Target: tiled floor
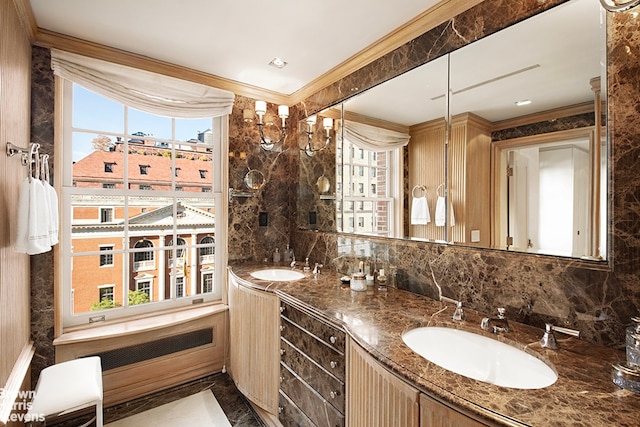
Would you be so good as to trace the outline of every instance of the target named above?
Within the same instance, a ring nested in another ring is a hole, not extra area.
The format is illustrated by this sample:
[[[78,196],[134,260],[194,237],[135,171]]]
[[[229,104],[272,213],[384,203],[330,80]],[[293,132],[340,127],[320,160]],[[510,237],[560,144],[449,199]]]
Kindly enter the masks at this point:
[[[142,398],[104,409],[104,424],[108,423],[161,405],[202,391],[210,388],[224,412],[232,426],[243,427],[265,427],[263,423],[250,406],[246,399],[237,389],[231,378],[226,374],[215,374],[187,384],[170,389]],[[62,423],[54,424],[50,421],[47,425],[54,425],[58,427],[77,427],[88,421],[91,417],[87,416],[66,421]]]

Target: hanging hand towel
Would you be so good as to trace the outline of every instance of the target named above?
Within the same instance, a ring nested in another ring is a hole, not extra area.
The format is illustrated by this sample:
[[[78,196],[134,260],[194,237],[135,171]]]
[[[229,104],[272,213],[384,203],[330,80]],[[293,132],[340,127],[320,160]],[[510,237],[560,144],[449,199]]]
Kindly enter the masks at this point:
[[[424,197],[413,197],[412,201],[411,214],[411,225],[423,225],[427,224],[431,221],[430,214],[427,201],[427,198],[423,196]]]
[[[54,188],[45,180],[43,183],[45,191],[47,198],[47,210],[49,214],[49,244],[52,246],[56,245],[59,241],[58,236],[59,228],[58,205],[58,199],[57,194]]]
[[[17,252],[24,253],[31,255],[47,252],[51,249],[49,233],[49,215],[47,201],[43,184],[40,180],[26,178],[22,184],[19,197],[18,214],[18,222],[15,249]]]
[[[444,197],[439,196],[436,201],[435,216],[435,226],[445,226],[446,220],[446,201]]]

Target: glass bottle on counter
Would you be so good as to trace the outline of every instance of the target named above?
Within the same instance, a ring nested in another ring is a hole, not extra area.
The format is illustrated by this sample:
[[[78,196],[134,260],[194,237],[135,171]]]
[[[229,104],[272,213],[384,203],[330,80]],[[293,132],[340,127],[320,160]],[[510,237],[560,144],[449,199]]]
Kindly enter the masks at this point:
[[[627,362],[636,369],[640,369],[640,317],[633,317],[632,320],[633,324],[626,328],[626,350]]]

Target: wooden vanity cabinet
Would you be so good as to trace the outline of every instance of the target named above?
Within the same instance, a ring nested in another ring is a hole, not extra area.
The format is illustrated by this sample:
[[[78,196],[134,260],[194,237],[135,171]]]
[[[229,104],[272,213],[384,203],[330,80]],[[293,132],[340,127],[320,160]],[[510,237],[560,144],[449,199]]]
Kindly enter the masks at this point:
[[[465,415],[436,400],[431,397],[424,394],[420,394],[420,411],[421,427],[447,427],[451,426],[462,427],[486,427],[487,425]]]
[[[454,409],[423,393],[389,371],[364,349],[352,340],[347,339],[347,359],[348,363],[347,378],[347,424],[351,427],[382,427],[386,426],[403,427],[478,427],[486,425]]]
[[[228,294],[229,302],[230,331],[229,348],[229,372],[239,390],[254,404],[275,418],[278,408],[279,366],[279,299],[277,295],[245,286],[229,273],[229,290]]]
[[[280,303],[280,364],[279,419],[283,426],[316,426],[341,427],[345,425],[345,332],[285,302]]]

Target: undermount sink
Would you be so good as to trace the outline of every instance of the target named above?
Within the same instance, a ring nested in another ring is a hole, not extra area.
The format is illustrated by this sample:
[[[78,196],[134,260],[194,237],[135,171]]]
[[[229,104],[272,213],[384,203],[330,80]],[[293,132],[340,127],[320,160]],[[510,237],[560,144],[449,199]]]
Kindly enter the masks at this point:
[[[515,347],[485,336],[457,329],[442,327],[420,327],[405,332],[402,337],[403,341],[415,352],[437,365],[448,370],[470,378],[500,386],[519,389],[538,389],[548,387],[557,381],[557,373],[541,360]]]
[[[274,281],[294,281],[305,277],[303,273],[297,271],[285,269],[279,269],[273,268],[271,269],[266,269],[254,271],[249,274],[253,277],[261,280]]]

